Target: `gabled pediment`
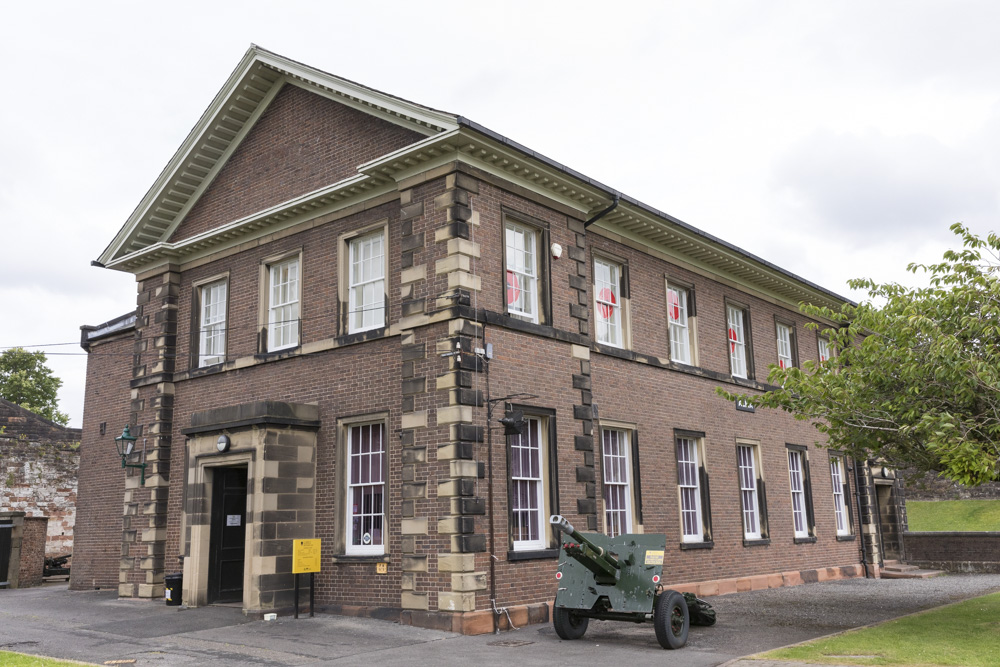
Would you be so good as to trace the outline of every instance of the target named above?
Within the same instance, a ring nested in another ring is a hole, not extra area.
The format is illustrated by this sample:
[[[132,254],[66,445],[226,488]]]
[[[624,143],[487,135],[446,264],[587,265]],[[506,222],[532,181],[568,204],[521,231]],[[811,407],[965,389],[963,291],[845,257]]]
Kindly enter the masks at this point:
[[[328,99],[383,122],[404,128],[419,137],[427,137],[458,128],[457,116],[418,105],[355,83],[288,59],[252,45],[242,60],[126,223],[98,260],[102,265],[125,270],[130,270],[129,257],[163,243],[172,237],[284,87],[291,85]]]

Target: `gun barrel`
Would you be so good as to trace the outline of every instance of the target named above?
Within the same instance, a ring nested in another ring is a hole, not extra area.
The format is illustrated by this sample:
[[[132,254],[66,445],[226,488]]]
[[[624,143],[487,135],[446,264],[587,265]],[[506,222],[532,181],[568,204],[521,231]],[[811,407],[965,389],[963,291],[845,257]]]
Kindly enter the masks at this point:
[[[605,564],[599,568],[607,573],[621,568],[620,564],[616,558],[578,532],[570,522],[560,515],[550,515],[550,524],[554,526],[574,539],[584,548],[580,554],[571,554],[576,559],[586,564],[585,560],[599,560]]]

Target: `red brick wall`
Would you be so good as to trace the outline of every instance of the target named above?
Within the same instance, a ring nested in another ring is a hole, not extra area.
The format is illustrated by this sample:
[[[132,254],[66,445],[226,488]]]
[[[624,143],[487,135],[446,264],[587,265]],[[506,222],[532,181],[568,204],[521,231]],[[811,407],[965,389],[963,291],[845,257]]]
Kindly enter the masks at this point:
[[[595,352],[591,356],[593,399],[603,419],[635,423],[640,444],[643,531],[667,533],[667,556],[664,569],[666,582],[694,581],[851,564],[858,560],[856,541],[837,541],[827,452],[811,447],[821,437],[812,427],[779,412],[743,413],[713,393],[721,381]],[[725,296],[750,306],[753,350],[757,380],[766,381],[767,365],[778,362],[774,316],[795,322],[799,361],[817,358],[816,334],[804,328],[802,315],[592,233],[587,235],[587,280],[591,286],[594,249],[623,259],[629,263],[633,352],[668,361],[664,275],[696,287],[699,359],[706,370],[729,376],[724,300]],[[578,526],[586,523],[575,507],[586,486],[576,478],[576,468],[584,464],[583,453],[574,449],[574,436],[581,434],[580,423],[573,418],[573,406],[581,403],[580,392],[572,388],[572,374],[580,372],[578,360],[571,358],[568,343],[488,325],[486,335],[497,356],[491,367],[493,396],[528,390],[540,397],[524,402],[556,410],[560,511]],[[567,228],[567,216],[492,185],[480,182],[480,193],[472,196],[472,208],[480,213],[480,224],[472,230],[483,251],[477,270],[483,278],[483,290],[476,296],[479,307],[495,311],[503,309],[501,206],[548,223],[551,239],[566,248],[576,243],[576,234]],[[681,550],[673,429],[704,431],[712,505],[713,549]],[[532,603],[552,599],[554,559],[506,562],[507,507],[505,442],[494,436],[494,464],[497,477],[498,604]],[[760,440],[767,491],[771,545],[744,547],[736,459],[736,437]],[[808,445],[817,539],[814,543],[794,544],[785,443]],[[578,265],[566,255],[551,262],[552,321],[556,329],[576,333],[568,306],[578,300],[568,284]],[[601,479],[598,423],[594,423],[595,473]],[[482,592],[476,607],[488,605],[488,593]],[[485,553],[478,560],[479,569],[489,569]],[[593,335],[592,286],[588,298]],[[476,529],[486,532],[488,524],[484,517]]]
[[[945,570],[955,572],[981,572],[1000,573],[1000,532],[907,532],[903,534],[906,562],[920,567]]]
[[[280,91],[172,236],[171,242],[184,239],[356,174],[357,166],[421,139],[423,135],[379,119],[288,83]]]
[[[43,517],[25,517],[24,522],[20,554],[20,566],[18,587],[23,588],[40,585],[43,580],[43,573],[48,519]]]
[[[71,577],[71,589],[84,589],[117,587],[122,533],[122,510],[126,471],[121,468],[114,441],[130,418],[133,335],[129,332],[94,344],[88,359],[78,485],[78,498]],[[105,432],[100,434],[103,423]]]

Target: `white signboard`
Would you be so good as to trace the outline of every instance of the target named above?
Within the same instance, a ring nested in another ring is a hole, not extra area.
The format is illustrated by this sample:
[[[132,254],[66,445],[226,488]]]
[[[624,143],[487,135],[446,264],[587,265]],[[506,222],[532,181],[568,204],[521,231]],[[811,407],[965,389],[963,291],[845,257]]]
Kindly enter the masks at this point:
[[[226,519],[226,523],[227,527],[232,526],[241,526],[241,515],[227,515]]]

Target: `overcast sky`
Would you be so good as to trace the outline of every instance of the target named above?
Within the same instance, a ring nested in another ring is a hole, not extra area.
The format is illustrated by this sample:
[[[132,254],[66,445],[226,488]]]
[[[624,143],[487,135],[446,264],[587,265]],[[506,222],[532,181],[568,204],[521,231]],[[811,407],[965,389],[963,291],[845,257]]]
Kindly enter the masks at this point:
[[[50,367],[64,380],[59,407],[81,426],[86,358],[78,344],[80,324],[98,324],[135,308],[135,284],[132,275],[89,266],[116,234],[252,43],[309,65],[425,105],[460,114],[627,194],[845,296],[860,298],[845,285],[852,276],[913,283],[904,268],[910,261],[935,262],[954,241],[947,226],[961,220],[982,234],[997,228],[1000,139],[1000,5],[993,2],[752,1],[728,2],[377,2],[91,2],[5,3],[0,32],[0,56],[5,64],[0,126],[0,348],[46,344]]]

